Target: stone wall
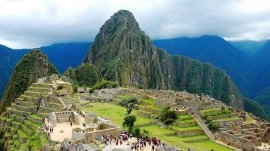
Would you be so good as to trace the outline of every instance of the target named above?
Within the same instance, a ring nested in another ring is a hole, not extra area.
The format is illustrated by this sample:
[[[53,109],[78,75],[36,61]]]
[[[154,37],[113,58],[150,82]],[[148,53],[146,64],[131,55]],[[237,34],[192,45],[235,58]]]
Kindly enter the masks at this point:
[[[233,119],[232,119],[228,120],[230,119],[226,120],[213,120],[219,124],[219,127],[226,127],[227,125],[227,123],[231,123],[232,122],[236,124],[237,126],[241,126],[243,122],[243,119],[239,118],[235,118]]]
[[[93,143],[95,139],[96,140],[100,140],[102,136],[112,135],[112,136],[116,137],[119,133],[120,132],[119,128],[115,127],[113,128],[111,128],[102,130],[98,130],[94,132],[92,132],[86,133],[86,143]]]
[[[177,135],[181,137],[189,136],[193,136],[205,134],[204,133],[202,129],[198,129],[196,130],[191,130],[183,131],[179,131],[178,130]]]
[[[253,145],[254,147],[256,143],[258,146],[260,143],[260,139],[250,140],[247,139],[242,136],[242,138],[240,137],[235,136],[232,134],[226,132],[222,132],[222,138],[221,138],[223,142],[229,145],[237,148],[241,148],[245,151],[249,151],[253,149]]]

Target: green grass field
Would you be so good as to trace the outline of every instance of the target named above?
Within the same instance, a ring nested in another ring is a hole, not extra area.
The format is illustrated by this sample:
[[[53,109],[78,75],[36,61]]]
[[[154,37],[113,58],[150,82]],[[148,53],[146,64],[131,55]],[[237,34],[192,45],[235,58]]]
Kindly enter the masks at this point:
[[[99,116],[103,118],[107,118],[111,120],[112,122],[118,126],[122,127],[123,120],[125,116],[126,112],[126,109],[120,106],[114,104],[106,103],[91,103],[92,107],[89,108],[83,107],[82,108],[83,111],[93,113],[97,113],[98,115]],[[133,110],[132,113],[132,115],[135,115],[137,119],[135,123],[135,125],[140,124],[148,123],[152,121],[153,120],[149,119],[140,116],[136,116],[136,110]]]
[[[171,145],[174,145],[179,147],[183,149],[192,148],[197,150],[195,151],[211,151],[209,150],[213,149],[216,151],[232,151],[232,150],[224,146],[211,141],[207,141],[192,143],[184,143],[183,140],[196,139],[204,138],[207,137],[202,135],[190,137],[184,137],[182,138],[176,135],[175,136],[175,131],[162,128],[157,125],[151,125],[149,126],[145,126],[140,128],[141,130],[145,129],[145,130],[149,131],[151,136],[154,136]],[[122,127],[122,125],[123,119],[126,113],[126,109],[120,106],[114,104],[106,103],[91,103],[92,107],[82,107],[82,110],[86,112],[96,113],[99,116],[104,118],[108,118],[115,124],[121,127]],[[137,116],[137,122],[136,120],[135,124],[141,124],[151,122],[151,119],[143,118],[145,117],[138,116],[136,114],[136,110],[132,110],[132,114]],[[196,128],[198,128],[197,125]]]

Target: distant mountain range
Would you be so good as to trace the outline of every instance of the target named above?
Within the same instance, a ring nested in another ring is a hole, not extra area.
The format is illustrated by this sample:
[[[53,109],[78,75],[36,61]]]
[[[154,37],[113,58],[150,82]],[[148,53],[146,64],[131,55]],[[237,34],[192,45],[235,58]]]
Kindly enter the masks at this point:
[[[158,47],[166,49],[169,53],[173,54],[184,55],[205,62],[210,63],[220,68],[228,73],[239,88],[242,93],[246,97],[254,99],[260,103],[265,109],[268,115],[270,115],[270,110],[266,107],[270,105],[270,62],[268,56],[270,56],[270,41],[227,41],[217,36],[203,36],[196,38],[180,38],[161,40],[154,40],[153,43]]]

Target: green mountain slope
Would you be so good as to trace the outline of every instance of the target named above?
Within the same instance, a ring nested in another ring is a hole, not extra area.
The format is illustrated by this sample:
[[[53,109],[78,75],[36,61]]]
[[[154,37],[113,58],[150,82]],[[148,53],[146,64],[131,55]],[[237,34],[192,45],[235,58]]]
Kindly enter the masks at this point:
[[[34,49],[34,50],[25,55],[18,63],[15,67],[9,81],[4,93],[3,96],[0,106],[0,111],[3,112],[8,105],[9,107],[11,103],[14,102],[17,97],[25,91],[26,91],[29,86],[33,83],[36,82],[37,79],[46,75],[50,75],[54,73],[58,73],[58,72],[54,66],[48,61],[47,56],[43,55],[38,49]]]
[[[150,39],[140,28],[131,12],[124,10],[120,10],[111,17],[101,28],[84,60],[84,63],[92,63],[100,70],[103,77],[109,80],[117,80],[122,85],[132,85],[141,86],[144,88],[167,89],[184,90],[191,92],[208,94],[217,99],[221,100],[230,105],[237,108],[243,108],[243,101],[240,93],[235,85],[225,72],[219,70],[213,66],[181,56],[171,56],[163,50],[156,48],[152,43]]]

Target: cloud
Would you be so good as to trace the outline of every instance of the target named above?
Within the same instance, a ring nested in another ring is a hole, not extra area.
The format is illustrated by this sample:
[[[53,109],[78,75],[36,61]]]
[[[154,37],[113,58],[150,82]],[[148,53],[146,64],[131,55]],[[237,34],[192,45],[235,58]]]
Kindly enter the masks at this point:
[[[207,34],[216,35],[229,39],[250,39],[257,40],[270,38],[270,20],[268,16],[270,16],[270,2],[267,0],[262,0],[259,2],[255,0],[241,0],[237,1],[233,0],[203,0],[132,0],[113,0],[109,1],[105,0],[93,0],[89,1],[81,0],[67,0],[63,1],[47,0],[2,0],[0,3],[0,30],[0,43],[15,48],[26,48],[37,47],[54,43],[63,42],[87,42],[92,41],[102,25],[114,13],[121,9],[126,9],[131,11],[137,20],[141,28],[153,39],[159,39],[179,37],[193,37]]]

